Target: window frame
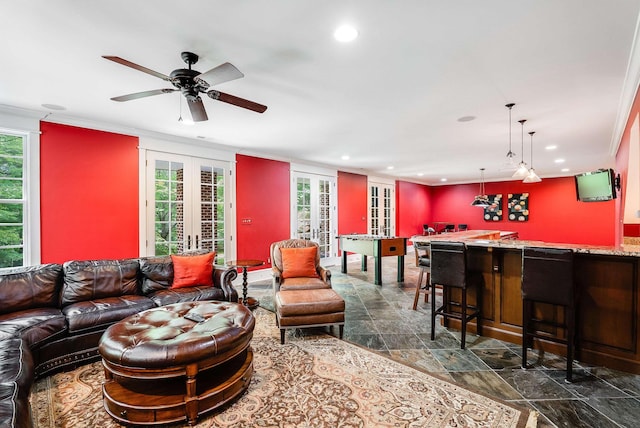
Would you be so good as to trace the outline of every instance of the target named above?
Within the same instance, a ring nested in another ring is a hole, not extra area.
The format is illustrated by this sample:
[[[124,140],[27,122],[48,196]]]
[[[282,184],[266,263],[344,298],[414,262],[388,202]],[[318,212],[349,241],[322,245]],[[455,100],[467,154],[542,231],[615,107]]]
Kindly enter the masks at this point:
[[[0,126],[0,133],[6,135],[10,135],[22,137],[23,141],[23,147],[22,160],[23,164],[22,177],[22,199],[20,199],[23,209],[22,227],[23,229],[22,243],[23,261],[22,266],[28,266],[40,263],[40,247],[39,243],[40,235],[39,201],[39,131],[32,131],[10,127],[4,127]],[[16,203],[17,199],[1,199],[0,203]]]

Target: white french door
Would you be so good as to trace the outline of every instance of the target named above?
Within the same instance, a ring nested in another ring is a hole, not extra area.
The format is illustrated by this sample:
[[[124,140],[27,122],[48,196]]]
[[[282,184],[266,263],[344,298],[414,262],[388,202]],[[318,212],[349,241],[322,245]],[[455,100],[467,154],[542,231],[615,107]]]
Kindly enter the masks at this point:
[[[229,244],[225,224],[229,217],[228,162],[158,152],[148,151],[146,162],[146,202],[147,214],[146,249],[148,255],[167,255],[193,250],[216,251],[216,264],[224,264],[227,249],[232,247]]]
[[[292,188],[291,237],[310,240],[319,243],[321,259],[336,257],[336,181],[335,177],[318,175],[298,172],[293,172],[292,177]]]
[[[369,233],[373,235],[391,236],[395,236],[395,185],[382,183],[369,182],[368,190],[369,210]]]

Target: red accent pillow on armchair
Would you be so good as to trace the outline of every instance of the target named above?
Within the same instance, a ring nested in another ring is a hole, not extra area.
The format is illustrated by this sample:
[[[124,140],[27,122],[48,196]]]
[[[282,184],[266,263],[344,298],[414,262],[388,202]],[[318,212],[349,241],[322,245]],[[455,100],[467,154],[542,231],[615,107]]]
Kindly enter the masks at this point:
[[[215,252],[199,255],[180,256],[178,255],[171,255],[173,265],[174,275],[173,282],[170,288],[179,288],[195,286],[213,286],[213,263],[215,256]]]
[[[316,263],[317,247],[313,246],[314,247],[294,248],[281,248],[283,271],[282,278],[302,277],[312,277],[317,278]]]

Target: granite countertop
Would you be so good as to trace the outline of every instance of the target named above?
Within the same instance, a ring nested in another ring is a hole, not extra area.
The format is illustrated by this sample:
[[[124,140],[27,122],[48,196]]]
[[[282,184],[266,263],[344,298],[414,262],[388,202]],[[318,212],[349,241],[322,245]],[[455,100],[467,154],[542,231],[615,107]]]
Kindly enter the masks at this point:
[[[429,242],[433,240],[455,240],[464,241],[468,246],[473,247],[501,248],[510,249],[521,249],[528,246],[552,248],[570,249],[579,254],[590,254],[622,256],[640,257],[640,245],[633,245],[625,244],[618,246],[606,246],[579,244],[559,243],[552,243],[540,241],[511,239],[476,239],[471,235],[460,235],[469,232],[477,232],[481,235],[491,231],[467,231],[461,232],[428,236],[416,235],[411,238],[412,241],[425,242]]]

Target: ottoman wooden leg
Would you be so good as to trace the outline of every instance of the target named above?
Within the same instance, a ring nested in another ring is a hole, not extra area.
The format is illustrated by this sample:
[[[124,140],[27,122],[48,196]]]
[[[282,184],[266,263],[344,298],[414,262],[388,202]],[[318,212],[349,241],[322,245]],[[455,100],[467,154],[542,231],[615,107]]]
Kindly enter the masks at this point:
[[[285,342],[285,329],[280,329],[280,334],[281,344],[284,344]]]

